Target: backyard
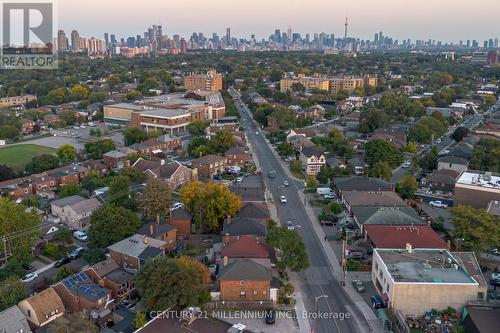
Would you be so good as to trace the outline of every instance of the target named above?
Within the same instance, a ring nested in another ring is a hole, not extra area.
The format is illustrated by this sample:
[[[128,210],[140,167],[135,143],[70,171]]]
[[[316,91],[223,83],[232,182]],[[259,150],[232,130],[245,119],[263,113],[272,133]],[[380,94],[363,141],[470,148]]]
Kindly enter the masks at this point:
[[[56,149],[32,144],[21,144],[19,145],[14,145],[0,148],[0,165],[6,165],[13,168],[17,171],[23,170],[25,166],[29,163],[34,156],[45,153],[49,153],[50,154],[55,153]]]

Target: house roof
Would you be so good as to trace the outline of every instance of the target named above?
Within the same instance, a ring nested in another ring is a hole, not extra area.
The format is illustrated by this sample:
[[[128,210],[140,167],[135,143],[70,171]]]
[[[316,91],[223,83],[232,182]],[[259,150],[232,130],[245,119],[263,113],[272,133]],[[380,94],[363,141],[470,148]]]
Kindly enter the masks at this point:
[[[184,167],[180,163],[176,161],[174,162],[166,163],[162,165],[162,161],[158,160],[147,160],[140,158],[134,163],[133,167],[138,169],[144,172],[150,172],[157,177],[167,179],[171,177],[179,168]]]
[[[73,295],[77,297],[83,297],[93,302],[103,298],[110,294],[110,290],[102,287],[97,284],[88,278],[86,274],[81,272],[70,276],[62,280],[59,284],[61,284]]]
[[[52,205],[59,207],[63,207],[70,206],[83,201],[87,200],[87,199],[81,196],[77,195],[73,195],[68,197],[52,201],[51,204]]]
[[[267,205],[268,204],[262,203],[246,202],[243,206],[237,213],[234,218],[241,218],[245,217],[250,218],[258,218],[265,219],[269,218],[269,213]]]
[[[247,153],[243,147],[230,147],[224,154],[225,156],[232,155],[246,155]]]
[[[477,329],[477,332],[481,333],[496,332],[500,326],[500,307],[473,306],[467,306],[465,311],[469,314],[464,321],[463,324],[466,328],[473,329]],[[474,324],[475,328],[470,327],[467,323],[468,319]]]
[[[219,275],[218,280],[223,281],[241,280],[262,281],[268,281],[272,280],[272,273],[271,269],[260,264],[250,259],[231,259],[226,267],[221,267]]]
[[[192,215],[185,209],[184,208],[180,208],[172,211],[173,218],[174,222],[176,220],[190,220],[192,219]]]
[[[138,234],[133,235],[109,246],[108,247],[109,250],[125,254],[129,256],[138,258],[146,249],[151,248],[160,248],[167,244],[166,242],[145,236]]]
[[[263,242],[263,240],[256,237],[244,235],[234,239],[226,244],[222,246],[221,257],[238,258],[270,258],[270,250],[268,246]]]
[[[0,332],[29,332],[31,331],[28,323],[25,317],[19,308],[15,305],[0,312]]]
[[[119,268],[115,261],[110,258],[95,264],[89,268],[93,270],[98,276],[102,277]]]
[[[137,233],[141,235],[145,235],[149,237],[156,238],[177,228],[169,224],[165,223],[161,223],[159,224],[155,222],[151,222],[143,225],[138,229]],[[152,234],[151,232],[151,228],[153,232]]]
[[[320,148],[316,146],[307,146],[302,149],[301,153],[307,157],[316,156],[314,157],[319,157],[324,154],[324,149]]]
[[[364,228],[368,236],[376,248],[406,248],[406,243],[411,244],[413,248],[422,248],[445,249],[447,248],[447,244],[430,226],[405,226],[383,225],[365,225]]]
[[[468,160],[464,158],[456,156],[455,156],[445,155],[447,156],[443,156],[438,159],[438,162],[447,163],[457,164],[464,165],[468,165]]]
[[[243,217],[239,218],[231,218],[231,223],[228,224],[228,220],[226,219],[223,227],[222,234],[225,235],[227,234],[231,236],[253,235],[260,236],[267,236],[267,228],[265,220],[261,218]]]
[[[344,177],[340,178],[334,178],[333,182],[339,191],[343,192],[344,191],[392,191],[392,185],[388,182],[384,180],[378,178],[360,177]]]
[[[449,169],[441,169],[443,170],[438,170],[434,172],[429,176],[427,180],[430,182],[446,184],[450,185],[454,185],[459,175],[457,171]]]
[[[114,270],[104,276],[106,279],[116,283],[117,284],[121,285],[127,282],[134,280],[134,274],[131,273],[119,268],[119,269]]]
[[[193,160],[190,162],[194,165],[197,164],[208,164],[216,162],[218,162],[224,159],[224,158],[218,155],[210,154],[209,154]]]
[[[96,198],[91,198],[83,201],[81,201],[71,205],[69,206],[78,214],[84,212],[89,212],[93,211],[98,208],[102,205]]]
[[[378,206],[376,207],[385,206],[406,206],[406,204],[396,192],[386,191],[347,191],[342,193],[345,201],[351,206]]]
[[[64,312],[65,308],[63,303],[60,297],[52,287],[49,287],[39,293],[32,296],[20,302],[20,304],[23,302],[27,302],[31,306],[35,312],[37,318],[42,322],[43,322],[48,314],[56,310],[59,312]]]
[[[124,153],[117,150],[112,150],[102,155],[104,156],[112,158],[124,158],[128,156]]]
[[[402,225],[421,225],[425,224],[412,208],[408,207],[371,207],[362,206],[358,207],[354,207],[353,212],[360,224],[364,225],[371,224]]]

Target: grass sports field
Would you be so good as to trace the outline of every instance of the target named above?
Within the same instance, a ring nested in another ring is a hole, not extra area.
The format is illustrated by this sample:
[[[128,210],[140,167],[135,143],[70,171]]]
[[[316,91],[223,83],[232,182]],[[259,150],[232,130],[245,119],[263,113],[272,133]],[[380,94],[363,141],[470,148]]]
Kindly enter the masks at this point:
[[[31,160],[34,156],[45,153],[55,153],[56,149],[32,144],[21,144],[12,146],[0,147],[0,165],[4,164],[13,168],[18,171],[23,169]]]

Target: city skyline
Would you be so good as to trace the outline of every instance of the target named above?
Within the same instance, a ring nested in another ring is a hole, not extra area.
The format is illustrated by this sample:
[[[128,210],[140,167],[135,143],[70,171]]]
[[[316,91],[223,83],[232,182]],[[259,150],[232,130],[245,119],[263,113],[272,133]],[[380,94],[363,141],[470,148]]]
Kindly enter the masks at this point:
[[[253,1],[250,8],[235,8],[235,1],[225,0],[213,0],[208,3],[195,0],[186,0],[182,2],[165,3],[158,0],[143,0],[139,12],[137,7],[123,1],[113,0],[102,1],[92,0],[63,1],[58,2],[60,28],[69,31],[76,29],[83,35],[102,38],[105,31],[121,37],[133,36],[143,30],[145,25],[162,24],[167,35],[179,34],[188,37],[194,32],[202,32],[208,36],[214,32],[223,35],[229,26],[235,38],[248,38],[254,33],[258,39],[267,38],[276,28],[285,31],[291,26],[293,32],[298,32],[302,34],[320,32],[332,33],[339,37],[344,35],[345,17],[349,17],[348,36],[364,39],[373,39],[373,34],[380,30],[396,39],[431,39],[457,43],[461,40],[470,39],[482,40],[495,34],[495,14],[500,8],[500,2],[493,0],[485,0],[484,6],[479,7],[467,1],[456,7],[457,1],[443,0],[436,4],[429,0],[410,0],[401,5],[395,0],[378,0],[370,1],[360,0],[349,3],[324,0],[308,0],[306,8],[303,0],[275,0],[271,3],[261,0]],[[423,24],[425,24],[425,34],[421,33]]]

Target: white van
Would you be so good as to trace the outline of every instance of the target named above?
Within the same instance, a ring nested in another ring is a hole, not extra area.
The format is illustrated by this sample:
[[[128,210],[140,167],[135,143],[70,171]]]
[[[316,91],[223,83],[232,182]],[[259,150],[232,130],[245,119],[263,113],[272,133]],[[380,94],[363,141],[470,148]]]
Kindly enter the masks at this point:
[[[317,190],[317,194],[321,195],[322,196],[327,195],[331,195],[331,196],[335,195],[334,191],[330,188],[328,187],[318,187]]]
[[[88,240],[88,237],[85,232],[79,231],[74,231],[73,236],[76,239],[84,242]]]

